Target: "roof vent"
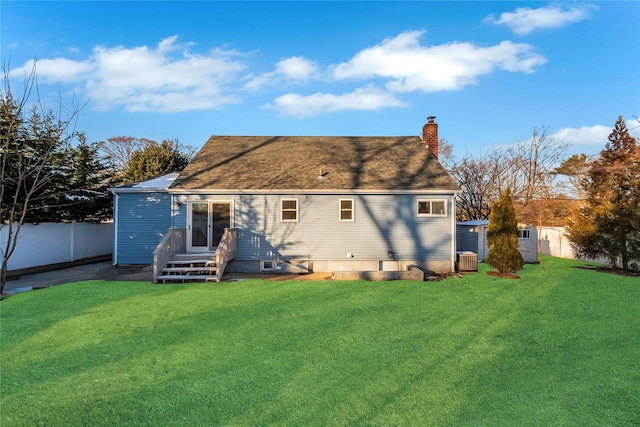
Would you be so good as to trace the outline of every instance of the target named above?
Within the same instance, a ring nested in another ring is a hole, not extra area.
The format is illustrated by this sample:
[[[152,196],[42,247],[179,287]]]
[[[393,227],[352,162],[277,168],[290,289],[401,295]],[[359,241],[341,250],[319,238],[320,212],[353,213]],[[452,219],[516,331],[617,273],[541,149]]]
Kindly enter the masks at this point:
[[[326,176],[329,173],[322,170],[324,169],[320,168],[320,172],[318,176],[318,179],[323,180],[324,180]]]

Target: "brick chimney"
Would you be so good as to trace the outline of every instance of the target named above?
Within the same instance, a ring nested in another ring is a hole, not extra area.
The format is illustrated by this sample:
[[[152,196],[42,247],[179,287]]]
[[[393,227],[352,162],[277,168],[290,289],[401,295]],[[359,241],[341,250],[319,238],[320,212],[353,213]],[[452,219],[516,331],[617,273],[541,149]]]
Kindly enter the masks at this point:
[[[438,125],[434,121],[436,117],[434,116],[429,116],[427,119],[428,121],[423,128],[423,144],[433,153],[436,158],[438,157],[438,148],[439,144],[438,135]]]

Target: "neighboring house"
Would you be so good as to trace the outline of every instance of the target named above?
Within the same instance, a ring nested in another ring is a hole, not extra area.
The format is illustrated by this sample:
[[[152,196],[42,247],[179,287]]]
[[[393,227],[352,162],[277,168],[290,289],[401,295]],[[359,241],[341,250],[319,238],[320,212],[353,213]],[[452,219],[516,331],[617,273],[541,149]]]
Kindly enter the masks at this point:
[[[423,129],[423,140],[417,136],[375,137],[212,136],[167,190],[171,200],[166,202],[163,192],[143,193],[143,189],[117,190],[121,211],[124,196],[135,196],[148,209],[150,197],[158,200],[156,219],[169,217],[174,237],[166,238],[156,251],[158,261],[153,273],[160,273],[169,255],[168,250],[201,255],[202,267],[190,266],[195,276],[220,280],[205,274],[205,265],[216,265],[211,255],[215,253],[225,229],[233,231],[229,252],[236,256],[226,266],[226,271],[241,272],[311,271],[315,272],[405,270],[412,266],[447,273],[455,268],[455,199],[459,188],[438,161],[438,126],[431,117]],[[151,255],[146,245],[139,256],[147,260]],[[179,269],[174,262],[174,266],[163,270],[172,274]],[[120,239],[120,255],[123,247]]]
[[[487,243],[488,220],[473,220],[469,221],[458,222],[456,228],[457,228],[456,239],[457,251],[470,251],[478,254],[478,261],[482,262],[486,260],[489,250]],[[530,263],[534,263],[538,261],[538,252],[537,231],[535,226],[530,225],[518,224],[518,241],[519,249],[525,262]]]
[[[112,261],[114,265],[131,264],[151,264],[153,260],[153,252],[172,226],[171,215],[171,196],[167,191],[169,186],[179,176],[177,171],[164,176],[138,183],[126,184],[110,189],[114,195],[114,237]]]

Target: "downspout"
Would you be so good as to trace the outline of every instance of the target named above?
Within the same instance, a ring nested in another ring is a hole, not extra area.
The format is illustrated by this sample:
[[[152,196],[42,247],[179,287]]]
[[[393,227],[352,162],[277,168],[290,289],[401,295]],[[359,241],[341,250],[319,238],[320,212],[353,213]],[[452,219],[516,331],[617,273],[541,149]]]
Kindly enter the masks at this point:
[[[114,239],[112,259],[112,265],[117,265],[118,243],[118,224],[119,214],[118,216],[119,208],[119,196],[114,190],[114,228],[113,226]]]
[[[451,237],[452,235],[451,254],[451,272],[455,273],[456,251],[456,196],[455,193],[451,199],[452,203],[452,212],[451,217],[452,230]]]

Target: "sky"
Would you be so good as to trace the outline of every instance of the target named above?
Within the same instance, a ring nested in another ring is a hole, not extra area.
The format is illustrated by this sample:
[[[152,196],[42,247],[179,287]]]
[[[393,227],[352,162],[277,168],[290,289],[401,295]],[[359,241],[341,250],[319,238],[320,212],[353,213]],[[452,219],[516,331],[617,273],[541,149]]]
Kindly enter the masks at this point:
[[[37,2],[4,0],[0,4],[1,63],[9,70],[13,93],[18,92],[35,59],[41,101],[49,106],[84,104],[75,128],[84,132],[89,143],[117,136],[131,136],[159,141],[170,138],[198,148],[212,135],[244,135],[419,136],[428,116],[436,116],[440,136],[453,145],[455,156],[479,156],[491,149],[528,139],[534,129],[547,128],[550,135],[571,144],[570,153],[595,154],[602,150],[619,115],[624,118],[635,136],[640,136],[640,1],[577,2],[479,1],[413,2],[277,2],[73,1]]]

